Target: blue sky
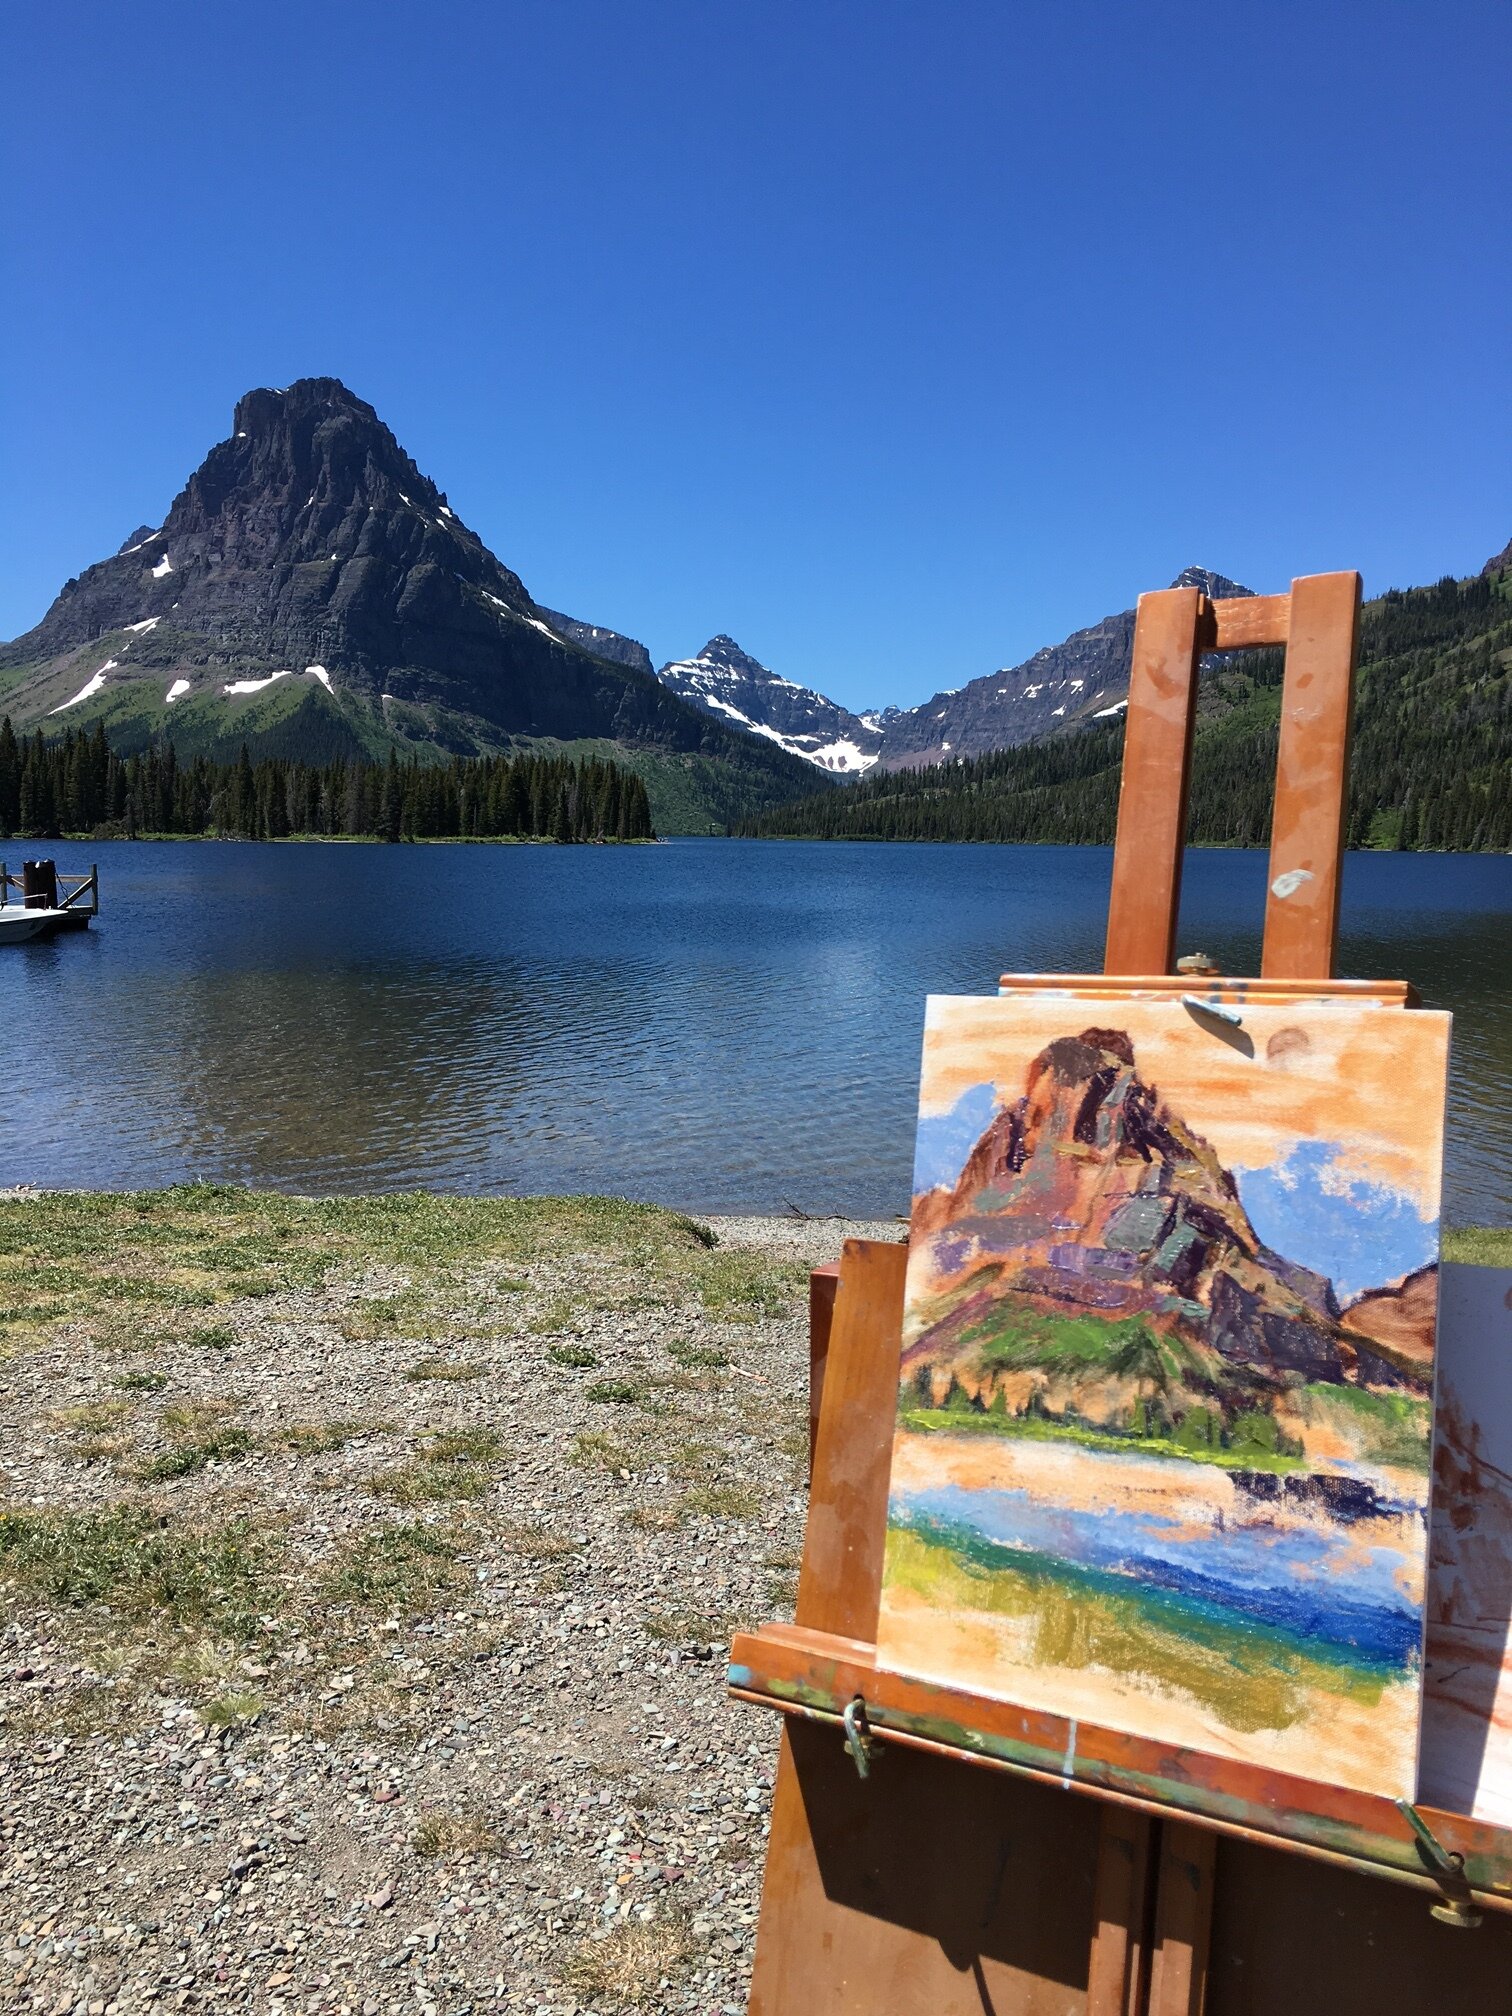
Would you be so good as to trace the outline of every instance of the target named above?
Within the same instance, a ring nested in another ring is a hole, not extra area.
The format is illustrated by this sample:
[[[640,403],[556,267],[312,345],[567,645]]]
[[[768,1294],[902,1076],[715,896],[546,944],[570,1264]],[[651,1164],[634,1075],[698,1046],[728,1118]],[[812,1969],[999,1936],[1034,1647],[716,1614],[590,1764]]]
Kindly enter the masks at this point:
[[[0,418],[0,637],[35,623],[63,580],[160,516],[249,387],[329,372],[373,403],[455,507],[543,602],[643,637],[660,663],[724,629],[777,669],[854,705],[913,701],[1020,658],[1199,562],[1275,590],[1295,572],[1359,565],[1371,590],[1475,569],[1512,534],[1506,389],[1512,282],[1506,232],[1512,8],[1481,4],[1189,5],[583,4],[328,5],[62,5],[6,11]]]

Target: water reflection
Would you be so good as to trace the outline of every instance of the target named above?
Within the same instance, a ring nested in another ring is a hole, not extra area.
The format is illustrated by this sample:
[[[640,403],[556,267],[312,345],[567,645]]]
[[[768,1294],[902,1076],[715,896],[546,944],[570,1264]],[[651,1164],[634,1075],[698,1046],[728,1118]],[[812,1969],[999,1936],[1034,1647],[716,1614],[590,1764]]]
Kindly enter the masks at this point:
[[[0,1119],[0,1180],[83,1186],[153,1185],[192,1176],[322,1191],[426,1186],[485,1191],[608,1190],[703,1209],[905,1210],[923,997],[927,991],[989,991],[1001,970],[1095,970],[1110,871],[1106,850],[830,846],[688,842],[636,850],[101,845],[57,850],[69,871],[99,856],[106,909],[95,933],[0,955],[0,989],[13,1055],[27,1056]],[[1341,965],[1347,972],[1409,978],[1457,1016],[1446,1210],[1458,1223],[1508,1218],[1512,1038],[1504,1008],[1512,975],[1512,870],[1501,860],[1372,855],[1348,863]],[[1181,939],[1236,971],[1256,969],[1265,857],[1202,851],[1189,860]]]

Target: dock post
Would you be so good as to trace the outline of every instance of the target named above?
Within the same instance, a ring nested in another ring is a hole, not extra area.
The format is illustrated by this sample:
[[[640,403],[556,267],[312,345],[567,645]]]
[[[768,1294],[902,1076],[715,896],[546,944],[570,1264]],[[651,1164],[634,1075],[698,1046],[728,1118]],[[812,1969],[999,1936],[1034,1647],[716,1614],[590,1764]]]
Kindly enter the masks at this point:
[[[54,909],[58,908],[56,867],[52,860],[24,861],[22,882],[24,907]]]

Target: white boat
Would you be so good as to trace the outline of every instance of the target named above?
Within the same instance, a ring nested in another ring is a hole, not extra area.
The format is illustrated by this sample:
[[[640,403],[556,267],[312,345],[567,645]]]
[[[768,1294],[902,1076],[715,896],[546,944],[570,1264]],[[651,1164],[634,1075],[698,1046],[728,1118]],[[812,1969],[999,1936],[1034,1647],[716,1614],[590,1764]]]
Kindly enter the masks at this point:
[[[7,904],[0,907],[0,944],[16,943],[51,935],[64,923],[72,923],[63,910],[48,908],[29,908],[19,905]]]

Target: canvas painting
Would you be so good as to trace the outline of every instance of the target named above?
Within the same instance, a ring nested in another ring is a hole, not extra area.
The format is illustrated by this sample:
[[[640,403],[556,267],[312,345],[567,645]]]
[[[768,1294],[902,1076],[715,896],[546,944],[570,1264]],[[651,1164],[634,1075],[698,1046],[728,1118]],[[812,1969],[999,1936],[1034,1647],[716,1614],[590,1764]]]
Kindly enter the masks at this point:
[[[1236,1022],[1178,999],[1045,996],[929,1000],[878,1653],[884,1667],[1176,1745],[1397,1797],[1413,1795],[1419,1724],[1448,1016],[1339,1002],[1246,1006]]]

